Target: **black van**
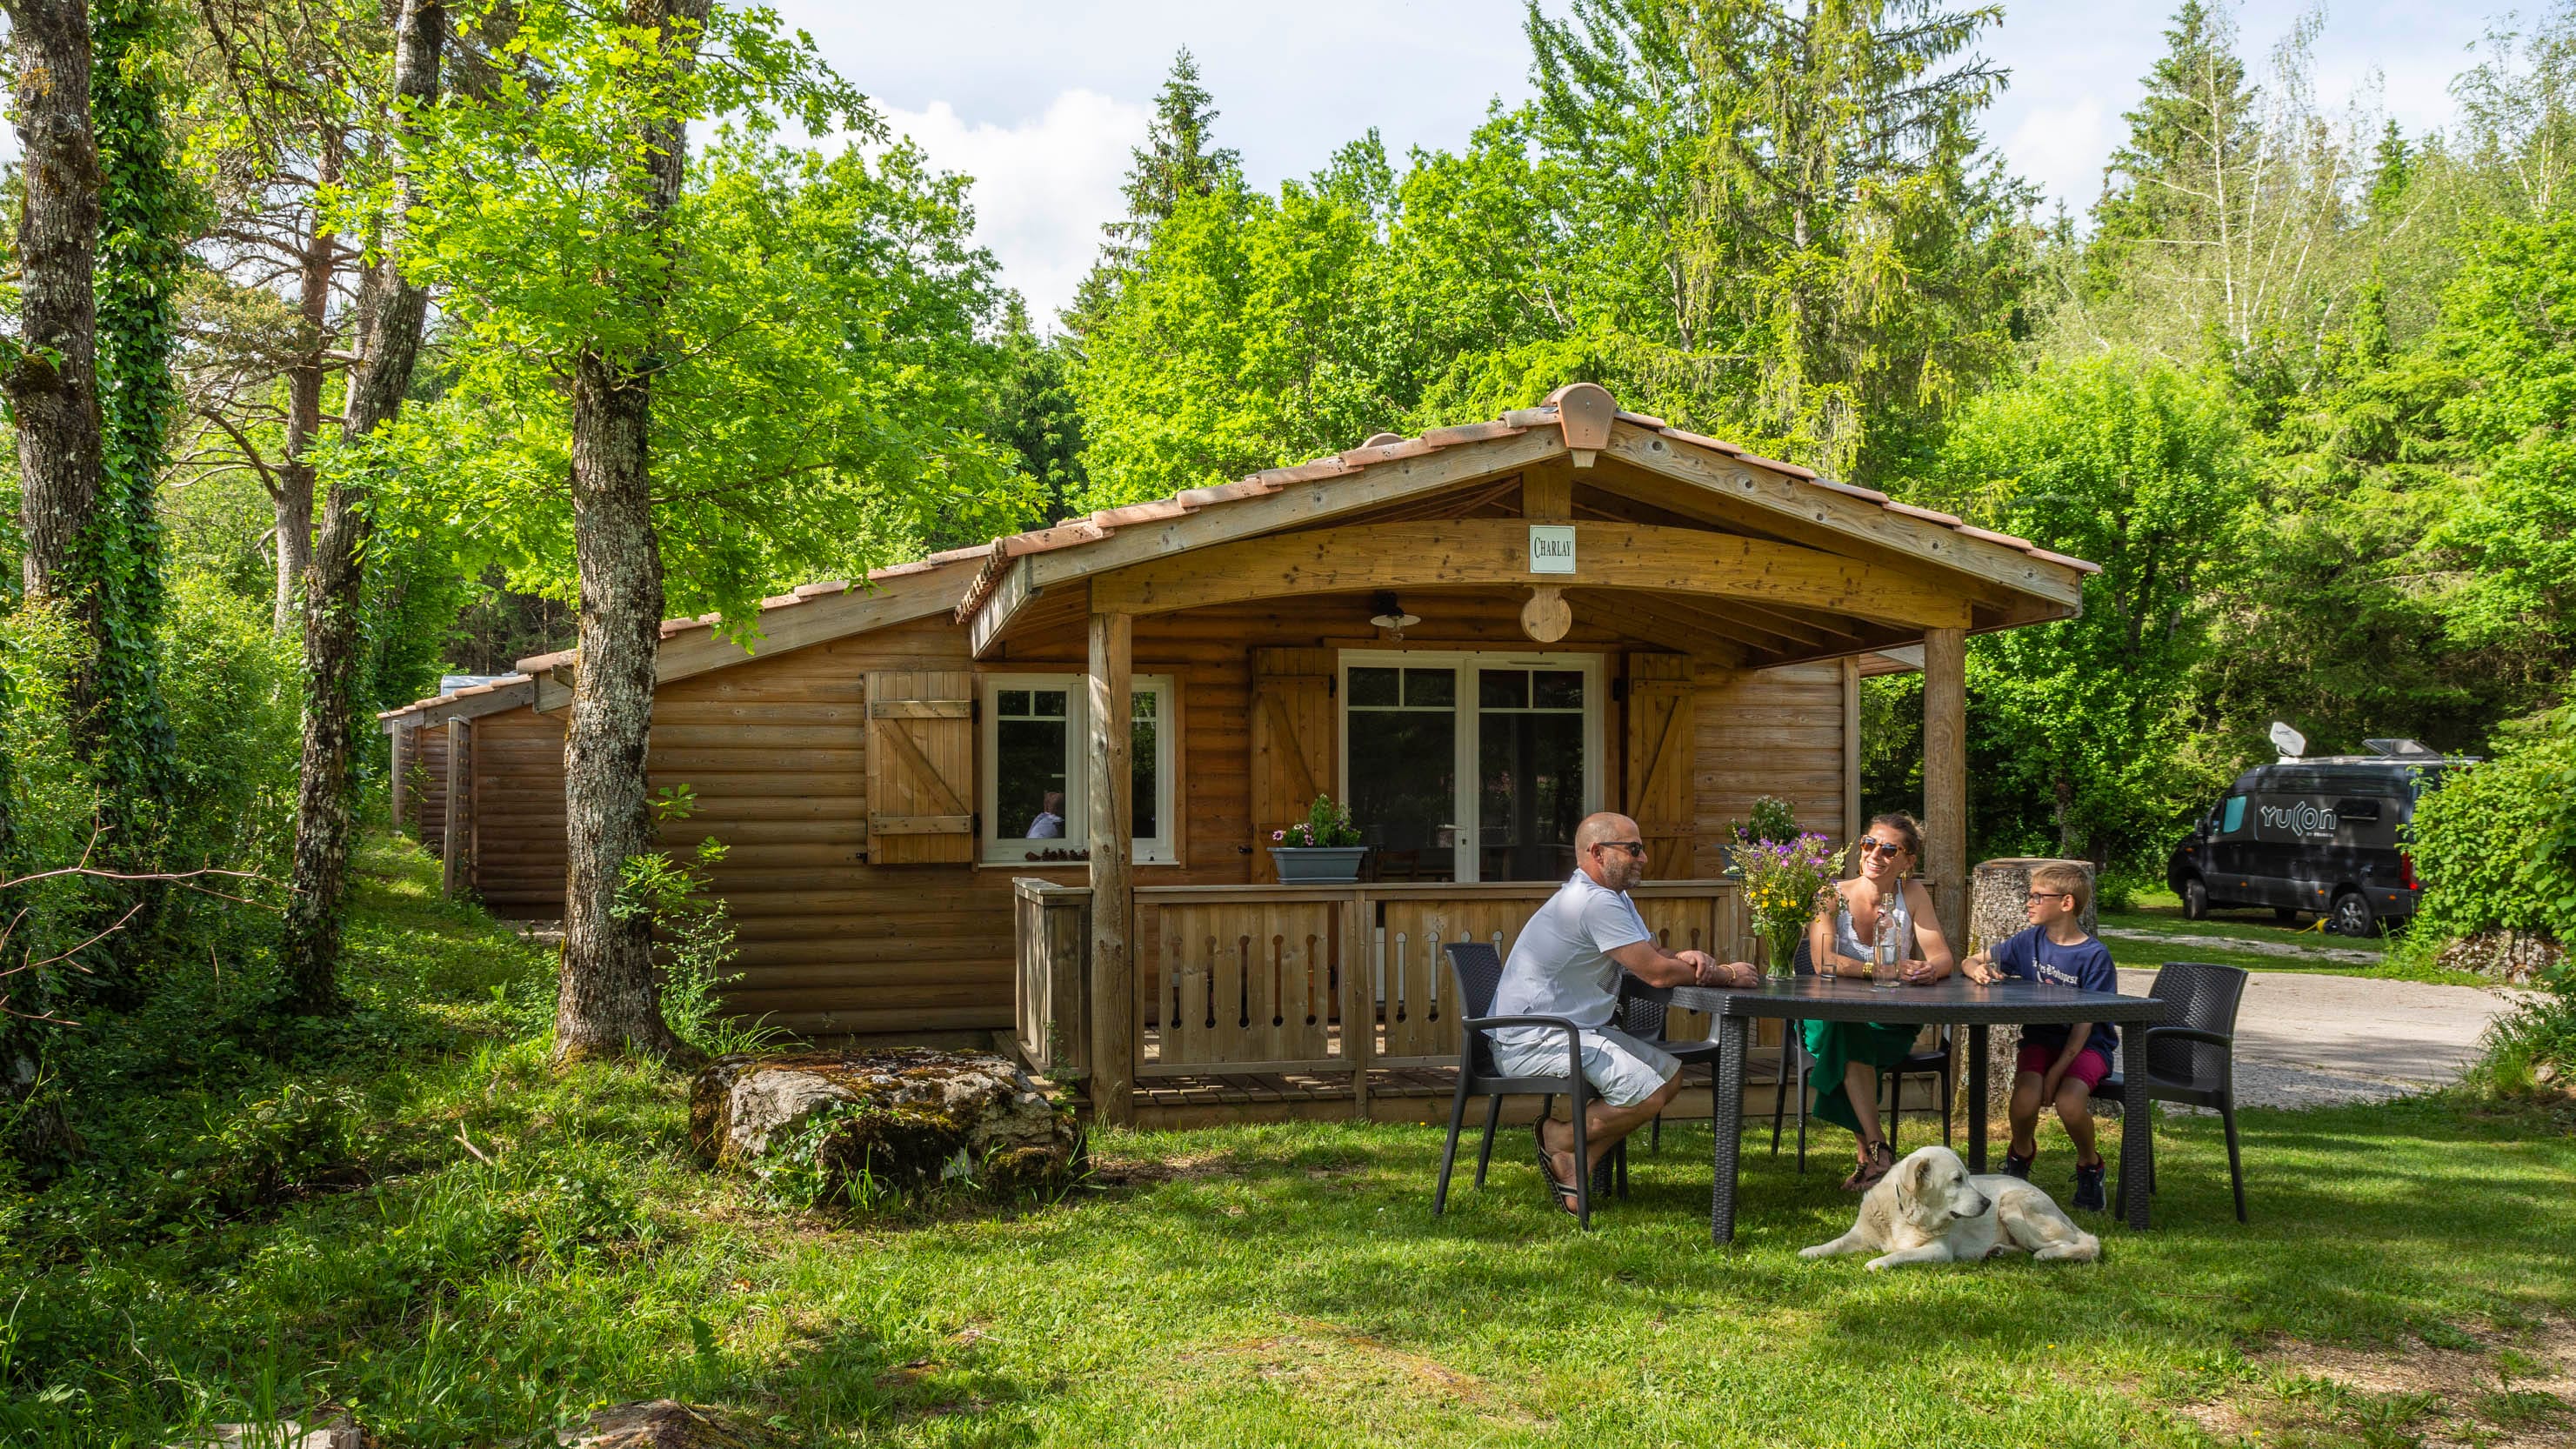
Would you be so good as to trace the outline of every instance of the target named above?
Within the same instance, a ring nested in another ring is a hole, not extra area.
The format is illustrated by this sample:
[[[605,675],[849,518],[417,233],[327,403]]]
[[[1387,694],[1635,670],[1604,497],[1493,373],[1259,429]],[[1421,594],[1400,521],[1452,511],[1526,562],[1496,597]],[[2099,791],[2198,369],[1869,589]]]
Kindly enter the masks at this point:
[[[2306,911],[2324,914],[2335,933],[2357,936],[2371,935],[2377,922],[2411,917],[2421,893],[2402,835],[2417,800],[2449,767],[2461,764],[2406,740],[2404,751],[2377,756],[2290,759],[2245,771],[2170,857],[2166,877],[2189,919],[2201,919],[2214,907],[2270,907],[2285,922]]]

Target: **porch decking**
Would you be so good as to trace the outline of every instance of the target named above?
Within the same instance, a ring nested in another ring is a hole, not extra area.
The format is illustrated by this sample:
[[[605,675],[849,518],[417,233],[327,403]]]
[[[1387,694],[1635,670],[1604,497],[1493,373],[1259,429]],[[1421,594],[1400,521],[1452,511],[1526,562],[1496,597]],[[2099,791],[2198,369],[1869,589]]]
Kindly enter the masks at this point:
[[[1125,1022],[1103,1023],[1091,985],[1092,890],[1025,877],[1015,883],[1018,1050],[1042,1076],[1081,1085],[1097,1116],[1146,1128],[1174,1128],[1253,1120],[1445,1121],[1455,1088],[1457,1035],[1444,944],[1485,939],[1506,952],[1528,915],[1557,888],[1553,883],[1159,887],[1133,891],[1138,968]],[[1730,960],[1748,953],[1736,884],[1723,881],[1653,882],[1632,892],[1666,949],[1705,949]],[[1757,1115],[1771,1111],[1781,1042],[1773,1022],[1757,1044],[1745,1111]],[[1711,1108],[1706,1068],[1693,1068],[1668,1118],[1707,1117]],[[1706,1032],[1706,1018],[1675,1011],[1667,1034],[1684,1040]],[[1111,1072],[1094,1069],[1099,1043],[1121,1044]],[[1508,1104],[1510,1121],[1526,1122],[1537,1106],[1533,1098]],[[1343,1023],[1364,1020],[1370,1029],[1351,1033]]]

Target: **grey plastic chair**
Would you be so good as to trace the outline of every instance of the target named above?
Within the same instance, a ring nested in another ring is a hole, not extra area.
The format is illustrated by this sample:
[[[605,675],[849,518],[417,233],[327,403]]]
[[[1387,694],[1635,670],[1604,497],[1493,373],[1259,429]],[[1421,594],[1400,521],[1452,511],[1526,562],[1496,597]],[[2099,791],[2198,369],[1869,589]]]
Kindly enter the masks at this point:
[[[1720,1048],[1715,1040],[1671,1041],[1664,1039],[1671,989],[1650,986],[1623,970],[1620,974],[1617,1024],[1621,1031],[1651,1043],[1677,1058],[1685,1069],[1695,1065],[1715,1065]],[[1650,1128],[1650,1151],[1659,1152],[1662,1115],[1659,1111]],[[1623,1150],[1618,1154],[1619,1188],[1624,1195],[1626,1163]]]
[[[1541,1094],[1543,1116],[1550,1112],[1555,1094],[1568,1095],[1572,1105],[1573,1151],[1578,1163],[1587,1156],[1585,1110],[1594,1093],[1582,1073],[1579,1027],[1569,1018],[1558,1016],[1490,1016],[1502,971],[1502,959],[1490,943],[1468,941],[1445,945],[1457,987],[1456,1000],[1463,1009],[1458,1080],[1434,1198],[1434,1215],[1443,1214],[1469,1098],[1483,1095],[1489,1102],[1476,1166],[1475,1185],[1481,1189],[1485,1181],[1505,1095]],[[1495,1064],[1487,1031],[1504,1026],[1538,1026],[1564,1031],[1567,1043],[1567,1073],[1563,1076],[1507,1076]],[[1574,1185],[1579,1225],[1588,1232],[1593,1195],[1606,1183],[1613,1160],[1605,1158],[1600,1170],[1580,1174]],[[1624,1182],[1624,1158],[1618,1176]]]
[[[2170,1004],[2180,1024],[2124,1031],[2121,1069],[2105,1077],[2091,1096],[2121,1103],[2123,1111],[2152,1111],[2153,1102],[2166,1101],[2216,1109],[2223,1123],[2237,1220],[2248,1222],[2233,1086],[2231,1041],[2248,973],[2244,969],[2211,963],[2167,962],[2161,966],[2149,994]],[[2150,1166],[2149,1189],[2154,1189],[2154,1172]]]

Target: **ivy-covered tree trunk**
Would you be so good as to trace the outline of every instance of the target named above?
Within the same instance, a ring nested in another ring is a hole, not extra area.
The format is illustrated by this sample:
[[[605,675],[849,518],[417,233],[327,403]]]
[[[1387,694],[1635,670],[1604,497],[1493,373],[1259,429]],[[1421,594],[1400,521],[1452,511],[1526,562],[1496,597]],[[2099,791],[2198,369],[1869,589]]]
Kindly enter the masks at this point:
[[[360,361],[351,377],[343,413],[343,445],[354,453],[334,470],[304,587],[303,626],[306,684],[296,837],[280,953],[290,1010],[311,1014],[335,1010],[342,1001],[337,974],[348,856],[353,825],[355,741],[363,644],[364,547],[371,524],[368,482],[375,464],[363,451],[372,434],[398,411],[417,359],[428,299],[424,289],[405,280],[400,269],[407,214],[417,195],[417,183],[401,153],[413,126],[409,113],[436,104],[447,21],[441,0],[404,0],[397,27],[393,80],[397,111],[391,125],[400,178],[361,291]]]
[[[186,201],[162,104],[164,85],[159,62],[172,17],[159,0],[92,0],[95,69],[90,107],[100,162],[101,231],[95,270],[98,384],[101,420],[97,582],[100,604],[98,708],[86,742],[110,833],[107,856],[135,870],[157,867],[161,808],[170,796],[175,745],[160,689],[159,642],[166,602],[164,532],[155,499],[180,394],[171,368],[187,228]]]
[[[642,910],[619,911],[618,892],[626,862],[653,847],[645,771],[664,592],[649,480],[652,359],[587,349],[575,361],[572,407],[572,479],[579,600],[577,681],[566,738],[567,867],[565,932],[554,1049],[558,1063],[637,1054],[668,1062],[690,1055],[663,1019],[651,957],[651,921]],[[656,336],[668,292],[669,228],[679,200],[685,162],[685,129],[676,116],[649,122],[640,138],[647,151],[632,223],[655,242],[651,272],[624,280],[636,336]],[[630,0],[628,24],[663,36],[685,70],[711,7],[708,0]]]

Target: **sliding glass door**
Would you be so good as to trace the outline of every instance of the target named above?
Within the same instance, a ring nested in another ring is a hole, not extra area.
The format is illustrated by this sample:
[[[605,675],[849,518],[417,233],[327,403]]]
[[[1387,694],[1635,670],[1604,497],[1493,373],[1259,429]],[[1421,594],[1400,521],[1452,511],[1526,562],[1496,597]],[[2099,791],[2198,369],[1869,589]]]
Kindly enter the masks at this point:
[[[1343,655],[1343,793],[1385,880],[1561,880],[1574,869],[1573,834],[1583,815],[1603,807],[1602,746],[1606,700],[1599,657],[1349,651]]]

